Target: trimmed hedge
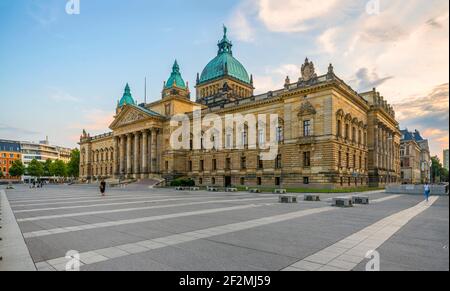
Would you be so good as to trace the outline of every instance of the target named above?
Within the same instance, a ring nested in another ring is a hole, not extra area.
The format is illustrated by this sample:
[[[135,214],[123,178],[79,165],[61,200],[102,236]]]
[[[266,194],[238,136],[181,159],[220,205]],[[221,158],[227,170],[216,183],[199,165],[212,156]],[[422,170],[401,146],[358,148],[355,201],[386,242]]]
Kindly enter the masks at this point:
[[[194,187],[195,185],[195,181],[191,179],[183,178],[173,180],[170,184],[170,186],[175,187]]]

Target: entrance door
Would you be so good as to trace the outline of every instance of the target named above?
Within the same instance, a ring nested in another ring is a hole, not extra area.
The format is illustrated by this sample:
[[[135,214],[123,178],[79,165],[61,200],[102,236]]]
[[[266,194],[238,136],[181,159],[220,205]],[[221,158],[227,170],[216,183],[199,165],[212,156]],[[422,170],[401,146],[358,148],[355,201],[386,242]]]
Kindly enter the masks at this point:
[[[225,176],[225,180],[224,178],[225,182],[225,187],[231,187],[231,177],[229,176]]]

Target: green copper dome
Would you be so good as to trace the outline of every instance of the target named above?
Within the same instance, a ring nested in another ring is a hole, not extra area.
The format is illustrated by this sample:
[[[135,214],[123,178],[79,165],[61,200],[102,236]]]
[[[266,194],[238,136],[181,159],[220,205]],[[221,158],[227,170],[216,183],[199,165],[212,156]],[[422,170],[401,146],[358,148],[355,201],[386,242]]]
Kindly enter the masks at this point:
[[[166,89],[171,88],[176,86],[176,87],[184,89],[187,89],[187,87],[180,73],[180,68],[176,60],[172,68],[172,72],[165,86]]]
[[[128,83],[127,82],[125,89],[124,88],[124,93],[122,97],[119,102],[118,106],[121,107],[125,105],[136,105],[136,103],[131,94],[130,88]]]
[[[251,82],[248,74],[246,70],[242,64],[238,60],[233,57],[232,52],[232,43],[228,40],[227,35],[227,29],[228,28],[224,27],[224,35],[222,40],[218,44],[219,49],[218,54],[204,69],[199,80],[199,84],[203,83],[225,76],[230,76],[235,78],[243,82],[250,84]]]

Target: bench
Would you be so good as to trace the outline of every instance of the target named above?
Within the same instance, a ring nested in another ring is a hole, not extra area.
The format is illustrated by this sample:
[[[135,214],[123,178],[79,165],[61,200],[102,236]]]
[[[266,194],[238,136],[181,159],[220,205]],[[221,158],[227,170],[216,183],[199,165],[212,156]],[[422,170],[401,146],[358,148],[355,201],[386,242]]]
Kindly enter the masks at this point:
[[[225,192],[238,192],[238,189],[236,188],[225,188]]]
[[[207,187],[207,191],[212,192],[218,192],[219,191],[218,188],[212,187]]]
[[[275,189],[274,192],[274,194],[286,194],[287,192],[287,190],[285,189]]]
[[[334,197],[336,198],[332,198],[332,206],[339,207],[353,207],[352,199],[349,197]]]
[[[186,189],[187,188],[183,187],[179,186],[181,187],[176,187],[175,190],[178,191],[185,191]]]
[[[252,193],[261,193],[261,190],[259,189],[250,189],[249,192]]]
[[[279,198],[279,202],[282,203],[297,203],[297,199],[298,197],[294,195],[280,195]]]
[[[198,187],[191,187],[190,186],[189,191],[198,191],[201,189]]]
[[[361,204],[365,205],[369,204],[369,197],[367,196],[352,196],[352,203],[355,204]]]
[[[320,198],[320,196],[318,195],[312,194],[308,194],[304,196],[304,201],[321,201]]]

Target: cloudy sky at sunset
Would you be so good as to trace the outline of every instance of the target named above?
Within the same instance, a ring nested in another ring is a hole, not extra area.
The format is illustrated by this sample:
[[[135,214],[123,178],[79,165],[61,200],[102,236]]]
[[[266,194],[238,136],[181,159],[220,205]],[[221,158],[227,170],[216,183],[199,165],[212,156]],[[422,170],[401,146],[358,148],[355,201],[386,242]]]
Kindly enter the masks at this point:
[[[302,0],[226,0],[221,1],[201,0],[179,0],[159,1],[137,0],[80,0],[80,15],[68,15],[65,10],[67,0],[1,0],[0,5],[0,99],[2,106],[0,117],[0,139],[39,140],[48,135],[51,141],[58,144],[74,147],[83,127],[94,135],[107,131],[118,99],[121,95],[126,82],[130,83],[133,95],[139,102],[143,101],[145,75],[148,80],[148,101],[159,100],[163,82],[167,79],[174,59],[179,61],[183,77],[189,82],[192,92],[196,75],[217,53],[216,43],[221,38],[222,24],[227,24],[234,47],[234,54],[254,76],[257,93],[281,88],[287,74],[293,79],[299,78],[301,65],[306,57],[311,58],[320,74],[325,72],[329,63],[333,63],[336,74],[346,81],[357,91],[367,91],[376,87],[395,108],[402,128],[417,129],[430,141],[432,154],[442,156],[442,150],[449,145],[449,0],[379,0],[379,12],[375,0],[367,7],[367,0],[330,0],[324,1]]]

